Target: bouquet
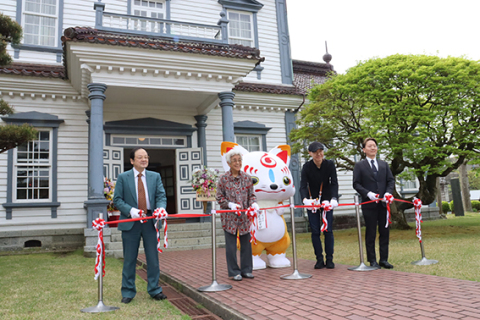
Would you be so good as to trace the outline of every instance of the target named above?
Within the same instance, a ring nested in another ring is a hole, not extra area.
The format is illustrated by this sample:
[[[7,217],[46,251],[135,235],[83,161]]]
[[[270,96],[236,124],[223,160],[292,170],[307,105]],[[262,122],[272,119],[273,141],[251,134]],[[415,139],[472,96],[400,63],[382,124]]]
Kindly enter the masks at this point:
[[[115,186],[115,183],[113,182],[108,178],[104,178],[104,195],[106,199],[110,201],[110,202],[107,207],[107,212],[111,212],[119,210],[114,206],[113,202],[113,198]]]
[[[203,169],[195,169],[192,173],[192,180],[190,181],[194,190],[198,192],[202,193],[210,197],[215,195],[216,184],[218,179],[219,174],[219,170],[215,169],[210,169],[203,166]]]

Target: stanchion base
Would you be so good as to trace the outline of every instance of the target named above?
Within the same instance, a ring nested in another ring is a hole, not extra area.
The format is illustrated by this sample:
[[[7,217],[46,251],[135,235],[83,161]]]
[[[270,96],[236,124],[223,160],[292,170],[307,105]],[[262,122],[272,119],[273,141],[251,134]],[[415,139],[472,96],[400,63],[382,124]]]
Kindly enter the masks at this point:
[[[97,305],[98,306],[86,308],[80,310],[81,312],[90,313],[96,313],[113,311],[121,308],[117,307],[111,306],[105,306],[102,301],[99,301]]]
[[[298,270],[296,270],[291,274],[287,275],[283,275],[280,277],[281,279],[290,280],[294,280],[311,278],[313,276],[310,274],[299,273]]]
[[[430,265],[438,263],[438,262],[439,261],[435,260],[426,259],[424,256],[421,260],[412,262],[411,264],[414,265]]]
[[[213,281],[211,285],[199,287],[197,290],[199,291],[206,292],[214,292],[227,290],[232,288],[232,286],[228,284],[219,284],[215,281]]]
[[[362,261],[360,265],[356,267],[348,268],[348,270],[355,271],[369,271],[378,270],[378,268],[370,266],[365,265]]]

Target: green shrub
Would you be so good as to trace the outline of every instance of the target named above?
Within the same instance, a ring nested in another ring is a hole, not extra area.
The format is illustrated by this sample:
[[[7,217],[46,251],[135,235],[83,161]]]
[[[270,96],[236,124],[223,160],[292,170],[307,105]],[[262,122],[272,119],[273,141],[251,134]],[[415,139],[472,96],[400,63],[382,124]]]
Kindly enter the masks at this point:
[[[450,208],[450,206],[448,202],[446,201],[442,201],[442,213],[446,214],[447,213],[450,211],[451,211]]]
[[[450,210],[453,214],[454,212],[454,204],[452,199],[449,204],[450,208]]]
[[[475,211],[479,212],[480,210],[480,201],[476,200],[473,200],[471,201],[472,209]]]

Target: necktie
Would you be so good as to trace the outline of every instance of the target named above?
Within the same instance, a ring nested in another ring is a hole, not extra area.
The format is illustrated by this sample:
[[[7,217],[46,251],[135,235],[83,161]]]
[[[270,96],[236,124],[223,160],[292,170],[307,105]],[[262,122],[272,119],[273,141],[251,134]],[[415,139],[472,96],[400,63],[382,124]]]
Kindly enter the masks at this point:
[[[139,173],[138,176],[138,209],[143,210],[146,215],[147,211],[147,206],[146,199],[145,190],[143,182],[141,178],[142,177],[142,173]]]
[[[376,165],[375,167],[375,162],[376,161],[372,160],[371,161],[372,168],[375,178],[378,172]]]

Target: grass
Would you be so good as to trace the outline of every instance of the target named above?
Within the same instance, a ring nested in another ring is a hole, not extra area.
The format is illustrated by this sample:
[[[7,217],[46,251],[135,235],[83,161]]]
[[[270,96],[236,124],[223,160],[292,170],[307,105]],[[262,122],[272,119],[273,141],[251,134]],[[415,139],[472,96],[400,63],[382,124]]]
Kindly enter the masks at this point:
[[[113,312],[94,314],[79,312],[84,308],[96,306],[98,302],[98,283],[94,279],[94,258],[84,258],[81,250],[72,253],[64,254],[49,253],[22,255],[0,256],[0,319],[93,319],[151,319],[173,319],[186,320],[191,318],[183,314],[168,301],[156,301],[150,298],[146,291],[147,283],[137,276],[136,282],[137,294],[134,300],[128,305],[120,304],[121,296],[120,290],[121,286],[122,261],[112,258],[106,258],[106,274],[104,278],[103,303],[108,306],[116,306],[121,308]]]
[[[408,272],[425,274],[474,281],[480,281],[480,275],[478,267],[480,263],[480,213],[466,213],[465,217],[457,217],[449,214],[446,219],[431,221],[423,221],[422,226],[422,233],[426,259],[438,260],[439,264],[423,266],[411,265],[411,262],[422,259],[420,245],[418,239],[415,235],[414,223],[409,224],[414,228],[410,230],[390,230],[389,262],[395,266],[394,270]],[[360,264],[358,241],[358,232],[356,228],[334,231],[335,244],[334,263],[356,266]],[[315,260],[310,233],[296,234],[297,257],[302,259]],[[364,242],[365,228],[362,228],[362,242],[365,262],[366,256]],[[376,247],[378,259],[378,233]],[[291,247],[287,255],[292,256]]]

